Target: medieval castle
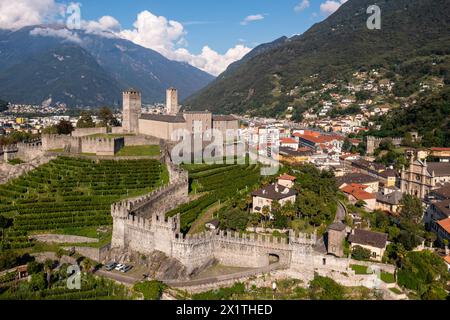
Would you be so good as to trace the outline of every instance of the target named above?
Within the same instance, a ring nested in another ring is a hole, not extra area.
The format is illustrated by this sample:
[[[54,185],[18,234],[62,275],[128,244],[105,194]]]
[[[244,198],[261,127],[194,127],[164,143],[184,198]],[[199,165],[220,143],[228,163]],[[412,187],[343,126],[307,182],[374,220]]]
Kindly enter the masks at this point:
[[[315,250],[317,240],[316,235],[296,234],[291,231],[288,238],[282,238],[253,234],[243,236],[236,233],[222,230],[205,232],[191,236],[181,234],[180,229],[180,214],[168,218],[165,213],[188,201],[188,176],[186,172],[171,163],[168,153],[165,158],[170,174],[170,181],[169,185],[140,198],[120,202],[112,205],[113,231],[111,248],[117,252],[132,252],[148,255],[155,251],[159,251],[183,264],[188,274],[201,270],[215,261],[227,266],[250,268],[259,268],[269,266],[273,257],[284,268],[304,278],[313,279],[315,271],[321,274],[344,273],[349,272],[349,259],[342,259],[319,252]]]

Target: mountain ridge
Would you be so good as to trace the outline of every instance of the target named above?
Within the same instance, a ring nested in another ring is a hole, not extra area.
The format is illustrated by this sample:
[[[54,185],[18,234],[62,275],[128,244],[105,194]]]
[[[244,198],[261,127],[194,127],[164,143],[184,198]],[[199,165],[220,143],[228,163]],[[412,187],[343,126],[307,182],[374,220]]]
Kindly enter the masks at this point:
[[[181,99],[187,97],[213,80],[213,76],[183,62],[171,61],[155,51],[142,47],[124,39],[87,33],[81,30],[75,33],[82,40],[78,43],[60,38],[31,34],[32,30],[39,29],[62,30],[61,27],[31,26],[16,30],[0,30],[0,79],[1,97],[12,102],[38,104],[51,97],[53,102],[61,102],[73,107],[111,105],[119,105],[121,98],[121,91],[130,87],[135,87],[141,90],[144,103],[164,102],[165,96],[165,89],[172,86],[178,87]],[[39,61],[37,65],[31,65],[30,61]],[[70,68],[64,66],[67,62]]]
[[[380,0],[375,3],[382,9],[382,30],[369,30],[366,25],[366,21],[369,16],[366,12],[367,7],[374,4],[372,0],[350,0],[345,3],[333,14],[323,21],[314,25],[302,35],[292,37],[285,43],[253,57],[227,74],[221,75],[213,82],[183,102],[194,110],[208,109],[214,112],[277,116],[290,105],[294,104],[294,98],[288,96],[290,91],[306,82],[310,76],[318,74],[318,81],[327,81],[334,78],[345,78],[362,68],[383,67],[396,71],[405,60],[431,55],[450,55],[450,37],[448,30],[448,16],[450,16],[450,3],[444,0]]]

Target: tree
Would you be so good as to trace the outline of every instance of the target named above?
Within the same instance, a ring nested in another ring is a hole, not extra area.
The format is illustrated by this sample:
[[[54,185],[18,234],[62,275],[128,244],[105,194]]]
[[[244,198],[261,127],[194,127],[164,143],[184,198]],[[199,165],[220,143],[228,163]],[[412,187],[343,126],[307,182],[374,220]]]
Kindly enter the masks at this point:
[[[323,223],[327,221],[331,215],[330,209],[324,204],[324,200],[319,196],[313,192],[308,190],[302,190],[301,193],[297,199],[297,205],[301,215],[307,219],[311,223],[315,226],[319,226]]]
[[[250,213],[249,223],[255,228],[255,232],[256,232],[256,228],[258,225],[260,221],[260,214],[256,213],[252,213],[251,215]]]
[[[345,296],[345,291],[344,287],[340,285],[332,279],[325,277],[323,277],[316,275],[314,279],[310,283],[309,287],[310,291],[310,296],[311,300],[343,300]]]
[[[443,259],[436,254],[427,250],[419,252],[408,252],[402,263],[402,266],[398,272],[398,284],[410,290],[415,290],[423,299],[438,298],[442,298],[442,291],[445,287],[448,280],[450,279],[447,267]]]
[[[92,267],[92,263],[91,263],[90,259],[86,258],[84,258],[82,262],[82,266],[84,270],[84,271],[88,272],[90,271]]]
[[[85,111],[84,110],[81,114],[76,126],[78,127],[76,128],[94,128],[95,126],[95,124],[90,113]]]
[[[101,126],[105,127],[108,126],[116,126],[120,125],[120,123],[114,116],[111,110],[107,107],[101,107],[99,110],[97,115],[98,117],[101,121]]]
[[[45,289],[46,289],[46,281],[43,273],[36,273],[31,276],[31,279],[29,283],[30,287],[33,291],[41,291]]]
[[[287,216],[284,215],[280,212],[278,211],[274,213],[274,217],[273,226],[278,229],[283,229],[288,228],[289,225]]]
[[[59,261],[60,261],[63,256],[64,256],[65,252],[66,251],[60,248],[56,251],[56,255]]]
[[[276,201],[273,201],[271,205],[271,209],[272,213],[279,213],[281,209],[281,206],[279,202],[275,200]]]
[[[266,205],[266,207],[265,205],[262,209],[262,214],[264,222],[266,219],[267,221],[267,219],[270,215],[270,207]]]
[[[249,217],[247,213],[236,208],[228,210],[226,210],[222,213],[221,218],[221,223],[226,229],[238,231],[247,229],[246,228],[249,220]]]
[[[51,286],[51,273],[53,269],[54,261],[50,260],[52,259],[47,259],[44,263],[44,270],[46,274],[46,279],[48,288],[52,287]]]
[[[69,121],[62,119],[56,126],[56,130],[57,134],[63,135],[67,135],[71,134],[74,130],[74,128],[70,121]]]
[[[349,139],[347,137],[344,141],[342,148],[343,151],[347,151],[348,152],[352,149],[353,145]]]
[[[28,272],[30,275],[40,273],[42,271],[43,267],[43,265],[42,264],[35,261],[32,261],[27,264],[27,268]]]
[[[6,251],[0,252],[0,271],[3,270],[11,268],[17,265],[17,262],[18,258],[12,251],[8,250]]]
[[[294,204],[289,201],[281,209],[281,214],[286,217],[290,219],[293,219],[297,214],[296,208],[295,208]]]
[[[355,246],[352,251],[352,258],[356,260],[364,261],[365,260],[370,260],[371,255],[371,251],[360,246]]]
[[[4,238],[4,230],[8,228],[12,225],[12,219],[9,219],[5,217],[2,215],[0,215],[0,227],[2,239]]]
[[[412,222],[415,224],[419,224],[423,217],[424,211],[422,203],[420,199],[412,195],[406,194],[402,199],[400,203],[401,209],[399,214],[401,219],[405,222]]]

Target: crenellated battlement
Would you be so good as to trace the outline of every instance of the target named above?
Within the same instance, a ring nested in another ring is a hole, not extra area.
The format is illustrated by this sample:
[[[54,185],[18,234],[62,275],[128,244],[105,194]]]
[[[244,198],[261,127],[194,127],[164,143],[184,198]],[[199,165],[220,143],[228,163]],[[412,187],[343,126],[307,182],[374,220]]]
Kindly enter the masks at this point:
[[[403,138],[398,137],[394,138],[379,138],[371,136],[367,136],[366,139],[366,152],[368,155],[372,155],[379,146],[380,146],[381,142],[388,140],[392,142],[395,146],[400,146],[403,142]]]

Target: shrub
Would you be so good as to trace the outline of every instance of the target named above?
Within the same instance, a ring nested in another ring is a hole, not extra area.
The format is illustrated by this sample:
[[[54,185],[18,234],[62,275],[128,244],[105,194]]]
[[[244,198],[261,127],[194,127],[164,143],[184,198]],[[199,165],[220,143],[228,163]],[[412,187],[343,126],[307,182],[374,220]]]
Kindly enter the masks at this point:
[[[201,293],[195,294],[192,297],[193,300],[230,300],[234,294],[235,295],[244,294],[245,292],[245,285],[242,283],[236,283],[234,286],[226,288],[222,288]]]
[[[345,291],[344,287],[340,285],[332,279],[325,277],[318,276],[316,275],[314,279],[310,283],[310,298],[313,300],[344,300]]]
[[[162,282],[154,280],[152,281],[147,281],[136,284],[135,283],[134,289],[139,292],[143,294],[145,300],[159,300],[165,288],[165,286]]]
[[[369,260],[371,256],[371,251],[360,246],[355,246],[352,251],[352,258],[360,261]]]
[[[446,265],[442,258],[432,252],[426,251],[420,252],[408,252],[402,263],[402,267],[398,272],[398,284],[410,290],[415,290],[418,294],[424,298],[428,298],[440,296],[441,290],[437,289],[445,286],[449,277],[448,270]]]

